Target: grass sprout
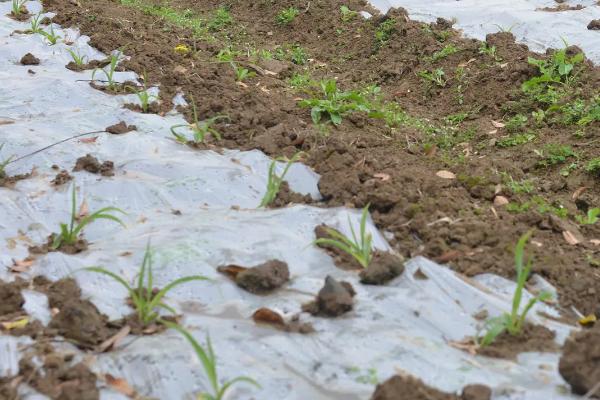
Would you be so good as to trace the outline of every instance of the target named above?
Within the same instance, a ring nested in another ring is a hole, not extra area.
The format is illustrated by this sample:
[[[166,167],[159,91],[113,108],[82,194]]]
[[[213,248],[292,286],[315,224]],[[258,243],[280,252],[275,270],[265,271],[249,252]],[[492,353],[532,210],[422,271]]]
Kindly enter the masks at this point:
[[[243,376],[237,377],[222,384],[219,381],[217,371],[216,356],[209,336],[207,334],[206,343],[206,348],[199,344],[189,331],[177,324],[167,321],[160,321],[169,328],[177,331],[185,337],[187,341],[191,344],[195,352],[202,364],[211,387],[213,393],[203,393],[198,396],[198,400],[223,400],[226,393],[234,384],[243,382],[248,383],[260,388],[259,384],[251,378]]]
[[[142,88],[138,90],[137,88],[129,86],[126,88],[136,94],[140,102],[140,106],[143,112],[143,113],[147,113],[150,105],[154,100],[158,99],[158,96],[149,93],[147,86],[147,75],[144,70],[142,77]]]
[[[283,10],[279,12],[276,18],[276,22],[281,25],[286,25],[294,21],[294,20],[299,13],[300,11],[295,7],[290,7],[288,8]]]
[[[79,50],[75,50],[68,48],[67,50],[68,52],[71,56],[73,61],[76,65],[80,67],[86,63],[86,56],[81,54]]]
[[[193,132],[193,136],[192,141],[196,144],[203,143],[208,135],[212,136],[217,140],[221,139],[220,133],[211,126],[219,120],[229,120],[229,117],[225,115],[218,115],[202,121],[199,120],[196,106],[192,96],[193,124],[179,124],[173,126],[169,129],[178,142],[186,144],[190,141],[185,135],[177,132],[177,129],[183,127],[190,128]]]
[[[372,259],[373,248],[372,245],[372,235],[366,231],[366,224],[369,213],[369,204],[363,208],[360,224],[359,233],[359,237],[357,237],[355,230],[348,216],[348,222],[352,234],[352,238],[347,237],[335,229],[326,228],[327,232],[332,238],[320,238],[314,241],[314,244],[330,246],[340,249],[353,257],[364,268],[368,267]]]
[[[0,179],[2,179],[6,177],[6,170],[5,172],[6,167],[11,161],[11,160],[15,157],[11,156],[6,159],[0,161]],[[0,150],[1,152],[5,144],[3,143],[1,144],[0,145]]]
[[[341,18],[343,22],[348,22],[354,19],[358,14],[358,12],[356,11],[351,10],[348,6],[344,5],[342,5],[341,7],[340,5]]]
[[[596,207],[588,210],[586,215],[584,216],[577,215],[576,218],[579,223],[583,225],[592,225],[598,222],[600,214],[600,208]]]
[[[110,55],[110,63],[108,67],[108,71],[104,68],[97,68],[93,71],[92,76],[92,81],[94,81],[95,76],[98,71],[101,71],[105,75],[109,90],[115,90],[117,82],[115,82],[114,78],[114,74],[116,70],[119,61],[123,53],[119,50]]]
[[[267,185],[267,190],[258,207],[266,207],[274,201],[289,170],[293,163],[297,161],[303,154],[302,152],[298,152],[289,159],[284,157],[280,157],[272,161],[269,167]],[[281,175],[277,175],[276,170],[277,161],[282,162],[286,162],[286,165]]]
[[[152,252],[149,243],[146,249],[141,267],[137,277],[137,286],[133,287],[124,279],[116,274],[102,267],[88,267],[83,270],[102,274],[111,278],[126,288],[137,313],[139,320],[146,326],[154,322],[161,317],[158,310],[164,309],[176,315],[175,310],[163,302],[165,295],[178,286],[191,281],[202,280],[209,280],[206,277],[199,275],[188,276],[174,280],[165,286],[160,290],[156,291],[153,286],[152,257]]]
[[[239,66],[235,63],[234,62],[230,62],[230,64],[233,69],[236,76],[236,82],[243,82],[243,81],[256,75],[254,71],[251,71],[246,68]]]
[[[37,16],[32,17],[30,24],[30,29],[31,33],[38,34],[42,34],[43,30],[41,26],[42,13],[41,12],[36,15]]]
[[[121,220],[113,214],[116,213],[120,213],[125,214],[125,212],[118,208],[114,207],[105,207],[83,217],[78,220],[77,211],[76,186],[73,184],[71,198],[72,203],[71,208],[71,214],[70,223],[60,223],[60,233],[55,236],[51,247],[54,251],[63,245],[71,245],[76,243],[80,235],[85,227],[95,221],[101,219],[111,220],[123,226],[125,226]]]
[[[46,38],[50,45],[55,45],[61,37],[57,34],[55,32],[52,24],[50,24],[49,32],[44,31],[40,31],[39,33]]]
[[[11,9],[11,13],[13,16],[18,17],[26,12],[26,9],[24,12],[24,7],[27,2],[27,0],[12,0]]]
[[[480,343],[481,346],[486,346],[491,344],[502,333],[507,332],[511,335],[518,336],[522,331],[526,316],[531,309],[537,302],[549,300],[553,295],[549,292],[544,291],[529,300],[521,312],[520,312],[524,286],[529,276],[533,261],[530,256],[525,264],[524,255],[525,247],[533,232],[530,231],[521,236],[515,248],[515,264],[517,275],[517,285],[513,297],[511,313],[505,313],[498,317],[489,319],[486,323],[487,331]]]

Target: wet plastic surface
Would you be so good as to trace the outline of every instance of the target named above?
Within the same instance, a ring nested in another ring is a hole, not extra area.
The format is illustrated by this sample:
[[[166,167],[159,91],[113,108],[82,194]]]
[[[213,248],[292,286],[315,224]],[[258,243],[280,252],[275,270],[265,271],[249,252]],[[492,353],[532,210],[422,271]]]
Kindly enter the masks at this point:
[[[484,40],[486,34],[498,32],[500,29],[511,30],[519,42],[527,44],[532,51],[543,52],[548,48],[564,48],[563,37],[569,44],[579,46],[595,64],[600,63],[600,31],[588,30],[587,25],[594,19],[600,19],[600,7],[595,0],[573,0],[563,3],[570,6],[583,5],[584,9],[556,12],[542,11],[541,8],[559,6],[554,0],[434,0],[430,1],[416,0],[369,0],[373,5],[384,13],[391,7],[403,7],[408,11],[411,18],[431,23],[439,16],[450,20],[456,18],[457,23],[454,27],[462,30],[466,36]]]
[[[113,319],[132,312],[125,304],[126,293],[116,282],[78,269],[100,265],[131,280],[138,270],[148,240],[155,250],[155,285],[160,286],[184,275],[203,274],[212,281],[190,283],[169,293],[167,302],[185,315],[183,323],[201,343],[209,332],[217,355],[219,375],[224,379],[246,374],[260,382],[262,390],[241,386],[231,392],[228,399],[295,400],[318,399],[367,400],[374,389],[373,376],[381,382],[399,370],[408,371],[441,390],[456,392],[468,383],[484,383],[494,388],[494,399],[548,399],[571,398],[562,394],[563,383],[557,371],[558,354],[522,354],[517,362],[474,357],[447,344],[475,334],[480,324],[472,315],[486,308],[492,316],[510,309],[513,282],[487,275],[470,281],[422,257],[408,262],[405,274],[383,287],[360,285],[357,274],[337,269],[326,253],[312,245],[314,226],[325,223],[346,232],[348,214],[357,225],[361,212],[298,206],[277,210],[256,209],[265,189],[269,159],[260,152],[227,151],[222,155],[209,151],[198,151],[176,143],[169,136],[169,126],[184,122],[180,115],[157,116],[137,113],[121,108],[134,97],[104,95],[87,84],[92,72],[75,73],[64,68],[70,58],[63,43],[50,47],[41,36],[10,34],[29,25],[5,18],[10,3],[0,4],[0,120],[13,122],[0,125],[0,142],[7,143],[0,156],[21,155],[82,132],[101,130],[121,120],[137,126],[137,130],[123,135],[98,134],[95,142],[70,141],[7,167],[8,174],[25,173],[35,167],[35,175],[11,188],[0,188],[0,279],[13,280],[6,267],[26,256],[28,245],[41,242],[69,217],[69,184],[55,189],[49,182],[57,171],[50,168],[54,164],[71,171],[77,157],[90,153],[101,161],[114,160],[116,176],[108,178],[84,172],[72,173],[80,190],[79,199],[85,198],[91,211],[108,205],[125,209],[127,229],[101,221],[90,225],[84,234],[91,243],[89,250],[74,256],[54,252],[37,259],[27,276],[42,274],[53,280],[72,275],[78,280],[84,295]],[[98,355],[91,369],[125,379],[143,395],[161,399],[190,399],[208,386],[200,364],[187,342],[178,333],[169,331],[158,335],[127,339],[117,351]],[[300,320],[313,323],[317,333],[306,335],[286,333],[253,324],[251,314],[260,307],[269,307],[288,317],[300,312],[301,304],[313,299],[328,275],[351,282],[357,292],[354,310],[337,319],[316,318],[303,313]],[[271,296],[256,296],[242,290],[215,270],[220,265],[233,263],[250,266],[275,258],[289,263],[291,281]],[[0,336],[0,377],[15,374],[19,357],[18,343],[27,343],[29,339]],[[293,190],[318,196],[318,176],[300,164],[291,170],[289,178]],[[25,309],[46,324],[50,318],[45,296],[27,290]],[[538,310],[556,316],[554,309],[540,304],[531,314],[533,322],[542,323],[556,331],[560,343],[572,328],[535,315]],[[75,31],[56,28],[56,32],[77,41],[73,45],[90,55],[97,55]],[[29,51],[42,60],[40,66],[24,67],[17,61]],[[369,221],[377,249],[388,249],[386,241]],[[123,399],[122,395],[104,387],[102,399]],[[413,276],[418,269],[429,278],[424,280]],[[132,74],[120,73],[117,79],[132,78]]]

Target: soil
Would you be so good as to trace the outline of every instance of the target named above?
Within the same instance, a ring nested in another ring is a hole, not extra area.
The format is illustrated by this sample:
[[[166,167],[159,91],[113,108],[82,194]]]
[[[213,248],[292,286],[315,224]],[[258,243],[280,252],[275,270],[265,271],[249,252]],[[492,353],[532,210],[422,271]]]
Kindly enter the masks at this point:
[[[272,203],[268,205],[271,208],[280,208],[285,207],[291,204],[309,204],[313,203],[312,197],[308,194],[304,195],[291,190],[287,181],[283,181],[281,184],[280,189]]]
[[[10,283],[5,283],[0,280],[0,318],[8,314],[18,313],[22,311],[22,307],[25,302],[24,298],[21,294],[22,284],[17,281]]]
[[[561,375],[569,384],[573,393],[580,395],[585,395],[595,387],[600,381],[600,327],[595,327],[594,329],[581,331],[567,340],[563,348],[563,352],[559,364],[559,371]],[[600,390],[596,390],[594,398],[600,398]]]
[[[23,65],[38,65],[40,64],[40,60],[32,54],[31,53],[27,53],[21,58],[20,63]]]
[[[5,187],[9,188],[14,186],[18,181],[22,180],[27,179],[32,176],[32,173],[9,176],[4,172],[0,172],[0,187]]]
[[[587,29],[590,30],[600,30],[600,19],[594,19],[588,24]]]
[[[57,251],[67,254],[71,255],[80,253],[88,249],[88,243],[86,239],[80,238],[73,244],[68,244],[62,243],[58,248],[54,249],[53,245],[56,234],[52,232],[52,234],[48,236],[47,241],[45,244],[33,246],[29,247],[29,253],[33,255],[48,254],[46,253]]]
[[[343,281],[337,281],[331,277],[327,276],[323,287],[321,288],[314,301],[302,305],[302,310],[316,316],[336,317],[353,310],[353,299],[355,292],[350,283]]]
[[[112,134],[124,134],[135,130],[138,128],[134,125],[128,125],[123,121],[120,122],[114,125],[112,125],[106,128],[105,131]]]
[[[25,6],[22,6],[20,10],[20,14],[18,15],[13,14],[12,11],[8,14],[6,15],[13,19],[17,21],[22,22],[29,20],[31,16],[31,14],[30,14]]]
[[[52,184],[56,186],[60,186],[72,180],[74,176],[71,176],[67,170],[61,170],[55,177],[51,182]]]
[[[110,59],[103,60],[92,60],[87,63],[79,65],[72,61],[68,63],[65,67],[70,70],[74,71],[79,72],[87,70],[94,70],[98,68],[102,68],[110,64]]]
[[[114,176],[114,163],[111,161],[105,161],[101,163],[94,157],[89,154],[86,155],[77,159],[75,167],[74,166],[73,171],[80,171],[84,170],[88,172],[101,175],[107,177]]]
[[[515,359],[518,354],[522,352],[555,352],[559,351],[559,347],[554,340],[555,333],[547,328],[540,325],[526,324],[523,328],[522,333],[516,337],[506,332],[499,335],[493,343],[484,347],[480,347],[477,351],[478,354],[490,357],[510,359]]]
[[[388,252],[376,251],[373,255],[373,259],[367,268],[363,269],[359,274],[361,283],[373,285],[382,285],[390,281],[403,273],[404,269],[404,259],[400,256]]]
[[[251,293],[258,294],[268,294],[279,288],[289,281],[289,271],[287,263],[277,260],[271,260],[259,265],[249,268],[232,265],[218,267],[218,271],[225,274],[234,279],[237,285],[242,288]]]
[[[419,379],[411,376],[404,376],[396,375],[381,384],[378,384],[370,400],[460,400],[458,396],[442,392],[428,386]]]
[[[123,106],[124,108],[137,112],[149,114],[159,114],[160,112],[160,104],[157,102],[152,102],[148,104],[148,108],[145,112],[139,104],[128,103]]]

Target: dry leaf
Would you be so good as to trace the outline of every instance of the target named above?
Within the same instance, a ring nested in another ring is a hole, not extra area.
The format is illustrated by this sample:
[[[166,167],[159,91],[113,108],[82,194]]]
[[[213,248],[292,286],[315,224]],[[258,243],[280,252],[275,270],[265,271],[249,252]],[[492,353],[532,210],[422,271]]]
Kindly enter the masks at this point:
[[[600,245],[600,240],[598,239],[592,239],[588,241],[590,242],[590,243],[597,246]]]
[[[472,355],[476,355],[477,351],[479,347],[475,342],[473,339],[465,339],[461,341],[449,341],[447,342],[450,346],[460,350],[465,351]]]
[[[497,220],[499,217],[497,212],[495,208],[493,206],[491,207],[490,208],[490,209],[494,215],[494,216]]]
[[[235,280],[238,274],[248,269],[248,268],[236,265],[230,264],[232,265],[222,266],[217,267],[217,271],[226,275],[230,278],[234,280]]]
[[[593,314],[588,314],[590,315],[581,318],[578,322],[580,325],[585,326],[593,325],[597,320],[596,316]]]
[[[497,128],[504,128],[505,126],[505,124],[501,122],[492,120],[491,122],[494,127]]]
[[[390,175],[385,173],[376,173],[372,176],[379,179],[385,182],[390,180]]]
[[[566,230],[562,232],[564,239],[566,240],[568,244],[572,245],[576,245],[580,243],[580,242],[575,236],[573,233],[567,230]]]
[[[434,259],[436,262],[441,263],[446,263],[453,260],[458,259],[462,254],[460,251],[456,250],[451,250],[444,253],[438,257]]]
[[[491,135],[495,135],[498,131],[499,130],[495,129],[487,132],[489,133],[487,134]]]
[[[80,139],[79,142],[88,144],[97,142],[98,136],[94,136],[96,137],[86,138]]]
[[[457,176],[453,173],[449,171],[445,170],[441,170],[437,172],[436,175],[437,176],[444,179],[455,179],[456,177]]]
[[[83,200],[83,201],[78,212],[78,219],[81,218],[86,217],[89,213],[89,207],[86,200]]]
[[[277,73],[269,70],[267,70],[265,68],[264,73],[266,75],[270,75],[274,76],[278,75]]]
[[[96,350],[98,353],[102,353],[117,347],[120,342],[130,333],[131,329],[130,325],[125,325],[121,330],[111,337],[99,345]]]
[[[28,257],[23,260],[15,261],[13,261],[13,265],[11,268],[11,272],[18,272],[16,273],[25,272],[29,270],[29,269],[33,264],[35,259],[30,257]]]
[[[244,88],[248,88],[248,85],[243,82],[238,81],[237,83],[236,81],[236,84]]]
[[[136,391],[129,385],[127,381],[122,378],[116,378],[110,374],[105,374],[104,378],[109,386],[119,392],[129,397],[133,397],[136,395]]]
[[[263,308],[258,309],[252,316],[252,320],[253,319],[255,323],[260,324],[260,323],[264,324],[273,325],[280,327],[286,326],[283,317],[278,313],[268,308]]]
[[[5,322],[0,322],[0,327],[1,325],[3,330],[7,330],[8,331],[13,329],[17,329],[24,328],[29,322],[29,318],[27,317],[22,317],[18,319],[13,321]]]
[[[575,191],[572,195],[572,200],[577,200],[582,194],[586,189],[587,191],[587,187],[581,187],[576,190]]]
[[[0,126],[2,125],[6,125],[13,124],[16,122],[14,120],[0,119]]]
[[[498,195],[498,196],[495,197],[493,202],[494,206],[499,207],[506,205],[510,202],[509,201],[506,197]]]

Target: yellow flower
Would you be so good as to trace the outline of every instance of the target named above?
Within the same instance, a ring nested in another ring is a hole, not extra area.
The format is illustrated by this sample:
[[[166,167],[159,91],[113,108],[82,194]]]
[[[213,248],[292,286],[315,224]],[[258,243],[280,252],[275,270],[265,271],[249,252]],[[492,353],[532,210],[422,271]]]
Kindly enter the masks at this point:
[[[596,321],[597,320],[595,315],[594,314],[590,314],[590,315],[584,317],[579,320],[579,324],[583,326],[593,325]]]
[[[190,51],[190,50],[187,46],[183,44],[178,44],[174,49],[174,50],[176,53],[184,55],[189,53]]]

